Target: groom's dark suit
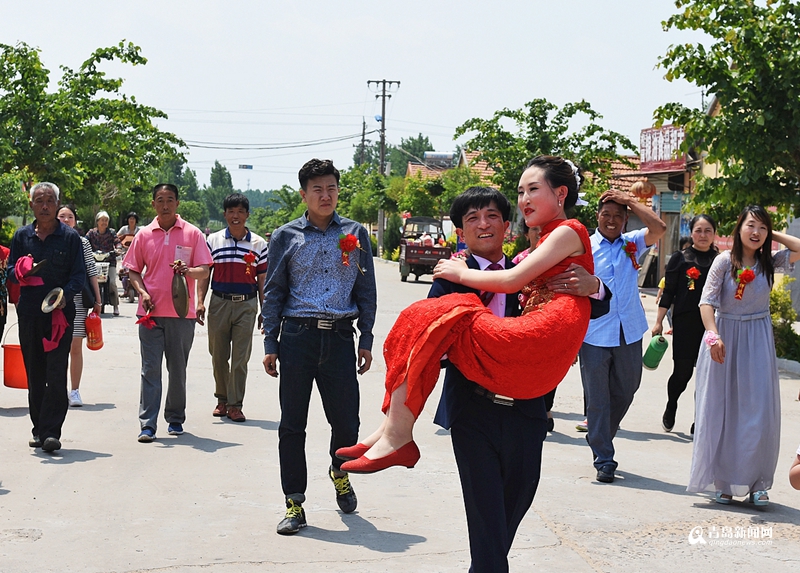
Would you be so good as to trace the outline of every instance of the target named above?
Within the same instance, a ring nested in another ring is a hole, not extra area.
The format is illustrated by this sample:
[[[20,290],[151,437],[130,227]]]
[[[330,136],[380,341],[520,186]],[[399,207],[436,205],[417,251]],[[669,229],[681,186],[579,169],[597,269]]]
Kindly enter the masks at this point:
[[[514,400],[513,405],[500,404],[487,397],[484,389],[464,376],[454,365],[445,360],[446,372],[442,395],[434,422],[451,431],[451,438],[461,481],[468,526],[472,573],[500,573],[508,571],[507,556],[519,524],[532,503],[540,478],[542,446],[547,432],[547,418],[544,397],[527,400]],[[480,293],[474,289],[442,279],[436,279],[427,297],[434,298],[453,293]],[[517,294],[507,294],[505,316],[513,317],[521,315]],[[608,313],[609,292],[603,301],[592,299],[592,318]],[[471,255],[466,261],[468,268],[480,269],[478,262]],[[506,256],[506,269],[515,266]]]
[[[512,406],[501,405],[477,393],[482,388],[469,380],[452,364],[447,363],[446,375],[435,423],[450,429],[454,452],[460,475],[467,517],[472,564],[470,570],[474,573],[508,571],[507,556],[518,526],[531,504],[539,482],[542,446],[546,433],[546,411],[543,397],[527,400],[515,400]],[[429,298],[455,293],[479,293],[474,289],[437,278],[429,293]],[[521,311],[516,294],[507,294],[505,316],[519,316]],[[466,262],[470,268],[479,269],[477,261],[471,255]],[[506,257],[506,269],[514,265]]]

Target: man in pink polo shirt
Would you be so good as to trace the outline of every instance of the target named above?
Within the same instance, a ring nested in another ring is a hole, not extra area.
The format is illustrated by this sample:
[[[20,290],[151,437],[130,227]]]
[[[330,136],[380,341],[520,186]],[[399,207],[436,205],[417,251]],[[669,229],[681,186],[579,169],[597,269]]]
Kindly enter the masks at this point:
[[[170,435],[182,435],[186,401],[186,367],[194,336],[195,314],[195,281],[208,277],[212,258],[203,234],[200,230],[177,215],[178,188],[171,184],[159,184],[154,187],[152,204],[158,216],[136,235],[123,261],[123,266],[129,269],[129,282],[139,294],[139,334],[142,365],[139,420],[141,428],[138,441],[144,443],[152,442],[155,438],[162,391],[162,361],[166,354],[169,381],[164,413]],[[172,282],[175,272],[184,275],[187,280],[189,295],[188,315],[183,319],[175,311],[172,296]]]

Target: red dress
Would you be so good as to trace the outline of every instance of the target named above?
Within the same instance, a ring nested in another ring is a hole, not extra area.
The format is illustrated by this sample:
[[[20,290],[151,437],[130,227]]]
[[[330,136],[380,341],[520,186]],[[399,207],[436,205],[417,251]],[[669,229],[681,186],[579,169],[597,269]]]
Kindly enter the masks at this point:
[[[454,294],[418,301],[401,312],[384,343],[384,357],[387,365],[386,388],[383,411],[387,412],[392,392],[406,380],[408,380],[406,405],[417,417],[439,378],[440,358],[446,353],[451,362],[470,379],[494,393],[519,399],[530,399],[546,394],[558,385],[572,365],[584,338],[590,318],[590,303],[587,297],[551,293],[545,285],[547,278],[563,272],[570,264],[577,263],[593,274],[593,258],[587,230],[579,221],[571,219],[555,221],[543,227],[539,246],[556,227],[566,225],[578,233],[585,250],[583,255],[566,258],[523,288],[523,293],[529,296],[521,317],[503,318],[494,316],[475,294]]]

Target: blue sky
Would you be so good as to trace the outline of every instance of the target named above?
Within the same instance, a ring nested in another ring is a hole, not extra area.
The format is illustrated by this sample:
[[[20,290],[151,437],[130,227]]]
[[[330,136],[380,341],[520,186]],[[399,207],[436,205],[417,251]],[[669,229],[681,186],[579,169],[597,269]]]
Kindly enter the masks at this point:
[[[363,116],[369,130],[376,129],[380,106],[366,80],[384,79],[401,81],[387,107],[387,141],[397,143],[420,132],[429,136],[437,151],[452,151],[454,128],[471,117],[489,117],[501,107],[517,108],[533,98],[545,98],[558,105],[585,99],[603,116],[602,126],[624,133],[638,144],[640,130],[651,125],[653,109],[672,100],[699,107],[700,89],[681,81],[669,83],[655,66],[670,44],[700,39],[695,33],[663,32],[660,24],[676,10],[671,0],[473,1],[336,2],[210,1],[65,2],[0,0],[0,43],[14,44],[21,41],[40,48],[45,65],[56,75],[60,64],[75,68],[96,48],[128,40],[140,46],[149,64],[137,67],[107,65],[108,73],[126,78],[122,91],[170,114],[160,125],[185,140],[230,146],[282,146],[360,134]],[[188,161],[203,185],[216,158],[230,169],[235,187],[270,189],[286,184],[297,187],[296,172],[309,157],[332,158],[340,168],[351,166],[355,139],[302,148],[269,150],[232,150],[189,148]],[[253,171],[238,170],[238,164],[253,164]]]

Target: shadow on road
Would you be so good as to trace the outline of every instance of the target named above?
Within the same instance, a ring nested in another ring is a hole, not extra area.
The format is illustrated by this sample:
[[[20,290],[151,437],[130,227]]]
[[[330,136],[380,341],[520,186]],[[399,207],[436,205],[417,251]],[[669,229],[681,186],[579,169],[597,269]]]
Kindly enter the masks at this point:
[[[114,409],[116,408],[116,405],[112,403],[104,403],[88,404],[84,403],[84,404],[81,408],[71,407],[69,411],[74,411],[79,409],[89,411],[102,411]]]
[[[6,408],[0,407],[0,416],[5,417],[22,417],[28,415],[28,407],[16,407]]]
[[[207,453],[212,453],[225,448],[241,446],[243,444],[227,442],[196,436],[189,433],[185,433],[179,436],[167,436],[163,438],[159,437],[155,443],[158,447],[169,448],[177,446],[181,447],[188,446]]]
[[[759,507],[741,498],[735,498],[730,505],[719,504],[714,501],[713,493],[691,495],[708,496],[706,499],[700,498],[694,503],[694,507],[699,509],[720,511],[728,515],[747,516],[754,524],[769,523],[784,523],[795,526],[800,522],[800,510],[782,504],[776,503],[771,499],[769,505],[765,507]]]
[[[62,465],[82,462],[93,461],[97,459],[112,457],[113,454],[84,450],[65,448],[52,453],[46,453],[39,450],[35,450],[35,455],[41,457],[41,464],[51,464]]]
[[[246,422],[241,425],[248,426],[255,426],[260,428],[264,430],[273,431],[277,431],[279,424],[277,421],[267,420],[258,420],[248,417]]]
[[[310,526],[305,529],[304,536],[309,536],[317,540],[337,544],[361,546],[370,550],[385,553],[401,553],[407,551],[414,545],[427,541],[426,537],[395,532],[380,531],[371,523],[357,514],[340,514],[342,521],[349,529],[345,531],[332,531]]]

